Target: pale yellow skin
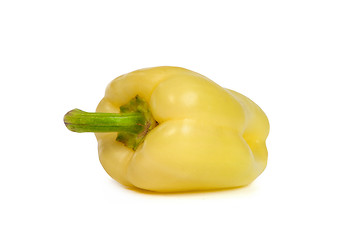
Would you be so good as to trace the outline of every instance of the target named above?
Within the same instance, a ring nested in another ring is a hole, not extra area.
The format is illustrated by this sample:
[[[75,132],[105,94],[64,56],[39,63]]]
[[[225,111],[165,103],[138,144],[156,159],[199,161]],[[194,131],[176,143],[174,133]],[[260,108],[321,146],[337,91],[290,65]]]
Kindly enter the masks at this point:
[[[154,67],[135,71],[121,76],[113,80],[108,86],[104,97],[99,104],[96,111],[100,112],[119,113],[120,106],[124,105],[137,95],[148,102],[152,113],[159,125],[147,134],[144,141],[135,152],[116,140],[117,133],[95,133],[98,141],[99,157],[102,165],[109,175],[117,181],[125,185],[158,192],[169,192],[203,190],[237,187],[249,184],[262,173],[266,166],[267,160],[267,152],[265,141],[269,132],[269,123],[265,114],[256,104],[246,97],[234,91],[224,89],[209,79],[197,73],[183,68],[173,67]]]

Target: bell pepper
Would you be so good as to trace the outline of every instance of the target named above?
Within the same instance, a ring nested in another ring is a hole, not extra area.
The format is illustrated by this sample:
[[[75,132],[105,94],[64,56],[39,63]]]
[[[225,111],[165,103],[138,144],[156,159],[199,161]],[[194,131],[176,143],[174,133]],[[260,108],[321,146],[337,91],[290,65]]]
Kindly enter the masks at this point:
[[[104,98],[99,102],[95,113],[90,113],[75,109],[67,113],[64,118],[65,125],[72,131],[79,132],[95,132],[98,143],[99,158],[103,167],[112,178],[124,185],[157,192],[174,192],[230,188],[248,185],[260,175],[266,167],[268,154],[265,142],[269,132],[269,123],[265,114],[253,101],[241,94],[221,87],[203,75],[183,68],[175,67],[155,67],[138,70],[121,76],[115,79],[107,86]]]

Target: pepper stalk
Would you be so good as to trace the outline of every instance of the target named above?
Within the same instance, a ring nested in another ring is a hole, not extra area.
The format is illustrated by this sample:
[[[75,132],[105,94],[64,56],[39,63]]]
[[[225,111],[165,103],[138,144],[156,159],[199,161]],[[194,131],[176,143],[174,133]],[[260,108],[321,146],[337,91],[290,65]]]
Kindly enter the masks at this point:
[[[136,96],[128,103],[120,107],[120,113],[101,113],[97,112],[93,113],[83,111],[79,109],[74,109],[65,114],[64,118],[64,122],[67,128],[71,131],[80,133],[87,132],[117,132],[118,134],[116,140],[123,143],[126,146],[136,150],[137,148],[143,141],[148,132],[152,130],[157,124],[151,113],[149,106],[145,101],[138,96]]]

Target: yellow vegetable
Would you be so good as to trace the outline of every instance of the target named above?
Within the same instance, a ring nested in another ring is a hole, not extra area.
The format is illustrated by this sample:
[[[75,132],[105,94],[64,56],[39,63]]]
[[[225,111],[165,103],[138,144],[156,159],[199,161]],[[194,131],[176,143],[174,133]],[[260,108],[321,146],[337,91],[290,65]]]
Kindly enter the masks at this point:
[[[135,71],[121,76],[113,80],[108,86],[104,97],[99,104],[95,113],[88,113],[76,109],[66,114],[64,118],[65,123],[70,130],[78,132],[95,132],[98,143],[99,157],[102,165],[108,174],[117,181],[125,185],[158,192],[167,192],[205,190],[236,187],[248,185],[264,171],[267,161],[267,152],[265,141],[269,132],[269,124],[266,115],[256,104],[246,97],[234,91],[223,88],[204,76],[192,71],[182,68],[174,67],[154,67]]]

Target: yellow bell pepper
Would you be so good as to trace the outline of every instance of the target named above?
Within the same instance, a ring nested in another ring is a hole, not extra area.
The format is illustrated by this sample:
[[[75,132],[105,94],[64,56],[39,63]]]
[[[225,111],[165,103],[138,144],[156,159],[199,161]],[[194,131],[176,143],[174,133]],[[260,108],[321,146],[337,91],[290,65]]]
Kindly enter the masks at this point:
[[[246,97],[234,91],[223,88],[204,76],[189,70],[177,67],[155,67],[135,71],[121,76],[113,80],[108,86],[104,97],[99,104],[94,114],[75,109],[65,115],[64,122],[70,130],[78,132],[96,132],[100,162],[106,171],[112,178],[126,186],[131,186],[152,191],[167,192],[205,190],[238,187],[248,185],[263,172],[266,166],[268,155],[265,142],[269,132],[269,123],[265,114],[256,104]]]

